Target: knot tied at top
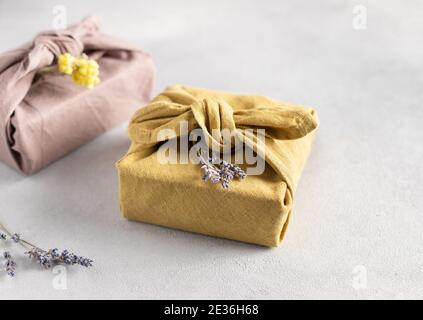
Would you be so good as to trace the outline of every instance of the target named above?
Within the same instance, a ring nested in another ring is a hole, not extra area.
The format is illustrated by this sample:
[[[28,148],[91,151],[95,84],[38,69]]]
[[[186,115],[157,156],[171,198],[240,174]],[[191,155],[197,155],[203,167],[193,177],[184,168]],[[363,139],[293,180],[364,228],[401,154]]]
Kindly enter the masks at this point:
[[[97,16],[89,16],[80,23],[72,26],[67,29],[50,31],[41,33],[36,36],[29,52],[29,56],[37,56],[41,64],[32,67],[37,68],[41,68],[50,64],[61,54],[68,53],[74,56],[80,56],[84,50],[83,38],[95,35],[99,32],[100,20]]]
[[[168,129],[172,130],[180,137],[182,133],[179,127],[181,121],[187,121],[189,133],[196,128],[201,128],[206,136],[213,142],[221,146],[223,142],[219,134],[224,128],[242,136],[245,129],[264,129],[266,137],[274,139],[286,140],[302,138],[317,127],[317,118],[313,109],[300,107],[285,103],[276,102],[267,98],[259,96],[237,96],[226,93],[186,87],[182,86],[171,86],[156,98],[147,106],[138,110],[132,119],[129,128],[129,134],[134,145],[140,148],[148,148],[167,140],[160,134],[161,130]]]
[[[190,107],[192,115],[198,127],[201,128],[208,144],[209,145],[214,145],[218,148],[224,148],[228,144],[233,144],[231,139],[224,138],[222,130],[225,130],[235,137],[238,134],[235,121],[233,116],[234,114],[232,107],[224,100],[213,98],[205,98],[196,101],[191,104]]]
[[[277,141],[300,139],[312,132],[318,125],[317,115],[314,109],[276,101],[260,96],[233,95],[228,93],[176,85],[168,88],[145,107],[138,110],[133,117],[129,126],[129,133],[132,143],[129,153],[151,154],[161,144],[169,139],[186,135],[186,130],[182,130],[181,123],[186,122],[188,133],[198,128],[202,128],[208,147],[214,151],[219,149],[222,154],[229,142],[234,146],[235,139],[222,139],[222,130],[227,129],[241,142],[262,157],[279,175],[283,176],[286,170],[284,161],[281,160]],[[250,132],[258,129],[264,129],[264,141]],[[174,134],[170,137],[162,132],[169,130]]]

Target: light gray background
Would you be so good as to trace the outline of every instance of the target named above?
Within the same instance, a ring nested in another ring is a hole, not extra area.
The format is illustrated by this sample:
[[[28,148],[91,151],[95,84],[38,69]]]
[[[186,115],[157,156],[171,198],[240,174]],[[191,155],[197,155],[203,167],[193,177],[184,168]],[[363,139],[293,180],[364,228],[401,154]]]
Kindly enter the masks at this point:
[[[68,268],[68,290],[54,290],[52,283],[55,274],[40,269],[20,258],[17,278],[10,279],[0,272],[0,298],[255,298],[266,299],[327,298],[423,298],[422,122],[423,74],[423,4],[418,1],[127,1],[32,1],[0,0],[0,51],[10,49],[31,38],[35,32],[50,28],[53,18],[52,9],[55,4],[66,4],[69,22],[74,22],[91,12],[103,16],[105,31],[129,40],[143,48],[154,57],[158,72],[156,94],[169,84],[179,83],[245,93],[256,93],[317,108],[321,123],[314,149],[302,177],[297,194],[293,219],[282,247],[271,249],[126,221],[119,215],[115,163],[127,150],[129,143],[124,126],[115,129],[33,176],[26,178],[0,164],[0,219],[30,240],[46,247],[65,247],[95,259],[95,269]],[[352,26],[354,5],[366,5],[368,26],[366,30],[355,30]],[[361,265],[367,270],[367,288],[355,289],[352,282]]]

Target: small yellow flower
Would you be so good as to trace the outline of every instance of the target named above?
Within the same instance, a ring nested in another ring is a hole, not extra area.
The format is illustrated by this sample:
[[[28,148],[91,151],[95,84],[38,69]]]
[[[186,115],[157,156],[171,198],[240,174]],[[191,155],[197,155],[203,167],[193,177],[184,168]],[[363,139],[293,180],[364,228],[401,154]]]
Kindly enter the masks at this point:
[[[92,88],[101,82],[99,76],[99,67],[98,63],[94,60],[88,58],[85,54],[80,57],[76,58],[67,53],[60,55],[58,61],[59,71],[66,74],[71,75],[74,82],[78,85],[87,87]]]
[[[65,54],[60,55],[58,59],[58,66],[59,72],[69,75],[71,75],[73,71],[74,61],[75,63],[75,58],[71,55],[69,53],[65,53]]]
[[[73,80],[76,84],[90,88],[91,88],[100,83],[99,74],[99,66],[97,62],[89,59],[79,58],[75,64],[75,69],[72,75]]]

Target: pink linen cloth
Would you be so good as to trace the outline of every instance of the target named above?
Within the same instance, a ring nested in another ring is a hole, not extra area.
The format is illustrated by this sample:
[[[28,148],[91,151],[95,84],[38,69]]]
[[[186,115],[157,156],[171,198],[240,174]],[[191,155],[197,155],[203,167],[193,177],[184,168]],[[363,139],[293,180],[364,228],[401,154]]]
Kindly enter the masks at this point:
[[[142,51],[114,38],[99,32],[99,22],[97,17],[91,16],[65,30],[52,31],[40,33],[35,39],[19,48],[0,55],[0,160],[27,175],[32,174],[114,126],[129,119],[135,110],[150,100],[154,82],[155,70],[151,57]],[[92,89],[80,87],[72,82],[71,77],[57,72],[42,72],[43,68],[54,65],[59,55],[66,52],[79,57],[83,52],[99,63],[101,83]]]

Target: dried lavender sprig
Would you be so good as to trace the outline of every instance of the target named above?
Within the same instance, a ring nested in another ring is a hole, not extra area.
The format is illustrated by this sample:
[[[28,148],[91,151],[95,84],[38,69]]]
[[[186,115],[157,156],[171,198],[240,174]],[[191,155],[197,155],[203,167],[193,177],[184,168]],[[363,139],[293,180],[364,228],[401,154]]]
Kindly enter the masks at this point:
[[[241,168],[233,164],[229,163],[225,162],[227,161],[222,161],[222,163],[223,163],[227,166],[229,170],[231,170],[235,178],[236,177],[242,179],[244,179],[247,175],[245,171]]]
[[[67,250],[63,250],[60,254],[58,248],[48,250],[48,251],[41,250],[38,248],[33,248],[33,249],[25,253],[32,259],[36,260],[39,264],[48,269],[58,264],[79,265],[85,267],[92,267],[93,260],[76,255],[72,253]]]
[[[20,235],[15,233],[13,234],[2,224],[0,222],[0,229],[1,229],[7,234],[6,238],[6,240],[8,235],[10,239],[11,239],[16,243],[18,243],[26,249],[29,250],[30,248],[37,247],[37,246],[33,244],[28,241],[21,238]]]
[[[220,166],[221,174],[220,172],[222,185],[224,189],[228,189],[229,187],[230,182],[233,180],[234,176],[233,172],[229,163],[225,161],[221,161]]]
[[[22,246],[28,250],[25,254],[29,256],[29,258],[35,258],[40,264],[46,268],[50,268],[58,264],[79,265],[85,267],[91,267],[93,264],[93,260],[70,253],[68,250],[63,250],[60,254],[58,249],[54,249],[46,250],[42,249],[35,245],[23,239],[20,235],[16,233],[12,234],[5,226],[0,223],[0,228],[7,234],[4,234],[6,240],[8,235],[11,240],[22,245]],[[9,259],[6,263],[10,270],[10,276],[11,274],[15,275],[15,270],[16,264],[13,260]],[[10,257],[10,253],[7,253],[7,256]],[[0,238],[4,239],[3,238],[0,234]]]
[[[202,164],[201,168],[202,168],[204,172],[203,179],[205,181],[210,181],[214,184],[220,182],[220,170],[212,163],[213,159],[208,158],[207,160],[202,156],[200,151],[198,151],[198,155],[200,159],[200,163]]]
[[[11,254],[7,251],[5,251],[3,255],[3,256],[6,260],[5,266],[6,272],[10,277],[14,277],[15,276],[16,268],[17,264],[16,263],[12,258]]]
[[[213,158],[204,159],[204,158],[199,150],[197,153],[199,157],[201,165],[202,163],[201,169],[202,168],[204,172],[203,181],[211,181],[212,183],[216,183],[221,182],[224,189],[228,189],[230,183],[235,177],[237,178],[244,179],[246,176],[246,172],[239,167],[224,160],[223,160],[217,165],[213,165]]]

